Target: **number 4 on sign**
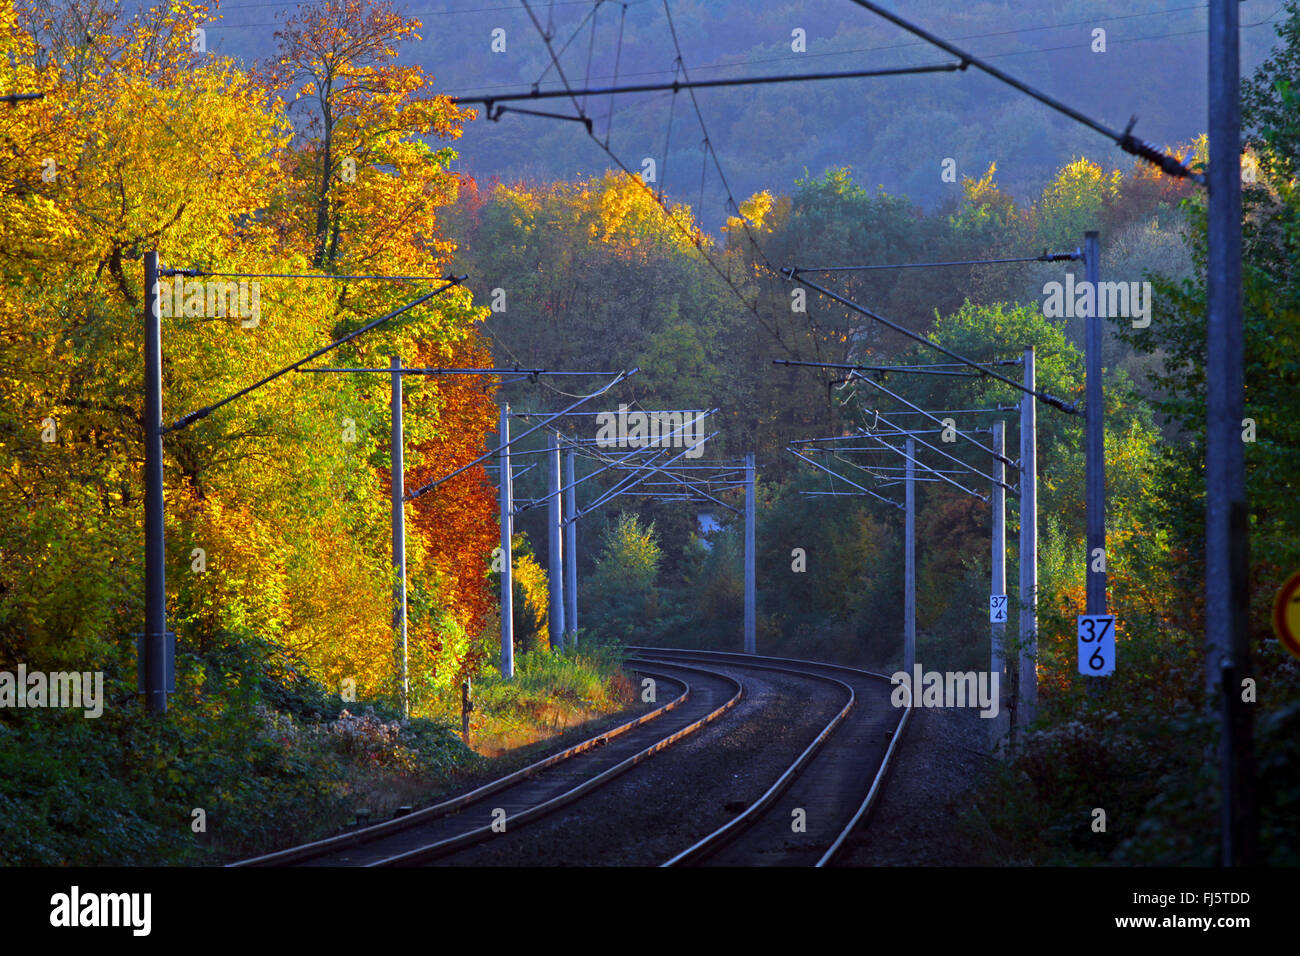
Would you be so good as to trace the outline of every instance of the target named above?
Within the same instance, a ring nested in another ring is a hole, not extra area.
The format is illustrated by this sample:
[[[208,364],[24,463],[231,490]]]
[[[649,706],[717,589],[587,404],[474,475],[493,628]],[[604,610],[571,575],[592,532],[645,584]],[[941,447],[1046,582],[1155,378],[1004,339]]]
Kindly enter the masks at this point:
[[[1007,621],[1007,595],[1004,594],[1000,595],[990,595],[989,605],[990,617],[990,623],[1002,623]]]
[[[1114,672],[1115,662],[1115,618],[1111,615],[1080,615],[1077,619],[1078,669],[1080,673],[1089,676],[1108,676]]]

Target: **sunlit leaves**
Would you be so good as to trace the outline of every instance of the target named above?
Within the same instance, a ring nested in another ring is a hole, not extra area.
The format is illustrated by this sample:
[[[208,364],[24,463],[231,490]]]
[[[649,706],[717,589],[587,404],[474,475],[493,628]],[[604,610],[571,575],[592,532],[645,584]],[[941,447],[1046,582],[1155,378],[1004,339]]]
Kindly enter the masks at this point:
[[[116,656],[125,670],[132,656],[126,634],[140,627],[143,252],[156,248],[164,265],[227,273],[311,273],[321,264],[312,173],[322,146],[294,127],[280,91],[232,61],[191,50],[192,30],[208,18],[203,7],[180,3],[133,18],[112,9],[95,13],[94,43],[77,40],[85,9],[33,13],[35,41],[6,8],[0,11],[0,49],[16,65],[15,82],[48,95],[0,114],[0,518],[0,659]],[[351,675],[364,695],[390,689],[393,669],[387,518],[388,386],[385,378],[295,375],[279,379],[165,439],[169,616],[185,650],[204,650],[226,632],[254,633],[292,651],[326,684]],[[335,32],[316,30],[339,54],[330,62],[340,75],[332,156],[345,148],[358,159],[358,177],[337,194],[325,189],[331,265],[365,273],[437,274],[452,253],[433,211],[454,199],[459,181],[445,171],[451,154],[424,144],[421,134],[459,135],[456,112],[414,71],[388,68],[389,41],[354,52]],[[432,283],[330,283],[300,279],[258,278],[261,320],[250,328],[236,316],[172,315],[163,319],[164,422],[214,402],[431,288]],[[488,616],[479,559],[491,534],[491,496],[480,473],[437,512],[437,536],[427,563],[417,517],[410,549],[414,638],[437,643],[440,630],[479,626]],[[466,290],[455,290],[331,356],[332,364],[387,364],[387,354],[402,353],[408,362],[475,365],[477,310]],[[410,458],[420,466],[419,443],[451,435],[449,452],[467,461],[494,418],[490,397],[478,390],[412,389]],[[342,13],[380,26],[393,41],[415,34],[407,21],[355,2]],[[39,423],[55,421],[58,442],[41,442]],[[190,548],[204,548],[207,570],[191,570]],[[468,653],[463,638],[452,649],[456,667]],[[343,420],[354,422],[356,442],[342,439]],[[314,54],[286,49],[308,65]]]

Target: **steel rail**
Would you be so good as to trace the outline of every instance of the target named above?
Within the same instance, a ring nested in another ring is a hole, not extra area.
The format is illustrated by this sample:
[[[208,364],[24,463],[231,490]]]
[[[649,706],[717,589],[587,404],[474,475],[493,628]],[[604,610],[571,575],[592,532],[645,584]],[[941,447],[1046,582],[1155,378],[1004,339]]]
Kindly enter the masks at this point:
[[[571,803],[648,759],[655,754],[724,715],[740,702],[745,692],[743,683],[737,677],[669,661],[644,661],[632,659],[627,662],[671,667],[675,669],[705,674],[727,681],[736,687],[736,693],[719,707],[573,788],[561,794],[507,818],[508,822],[519,824],[535,820]],[[491,838],[495,831],[490,824],[421,847],[369,863],[368,867],[404,866],[419,865]]]
[[[683,655],[697,659],[702,658],[718,663],[733,662],[742,666],[758,661],[788,666],[792,664],[802,666],[849,673],[884,681],[892,686],[898,686],[890,676],[846,665],[714,650],[697,650],[673,648],[658,648],[630,645],[627,650],[661,655],[662,663],[671,663],[675,656]],[[891,735],[891,740],[866,795],[856,811],[815,865],[821,867],[828,865],[841,850],[846,839],[869,813],[878,798],[895,755],[898,743],[910,721],[912,707],[909,699],[909,705],[902,708],[902,714]]]
[[[669,675],[655,674],[660,679],[683,684],[683,692],[668,702],[614,728],[604,731],[550,756],[541,759],[464,794],[400,817],[330,837],[227,864],[228,867],[277,866],[295,863],[393,834],[428,821],[455,813],[525,779],[663,715],[685,703],[692,696],[689,684]]]
[[[736,838],[776,801],[788,788],[851,712],[857,701],[857,695],[851,686],[834,678],[791,671],[786,667],[755,664],[747,661],[743,666],[753,669],[789,674],[798,673],[838,685],[848,692],[848,699],[843,706],[796,759],[759,799],[730,821],[662,864],[661,867],[673,867],[697,862],[716,852]]]

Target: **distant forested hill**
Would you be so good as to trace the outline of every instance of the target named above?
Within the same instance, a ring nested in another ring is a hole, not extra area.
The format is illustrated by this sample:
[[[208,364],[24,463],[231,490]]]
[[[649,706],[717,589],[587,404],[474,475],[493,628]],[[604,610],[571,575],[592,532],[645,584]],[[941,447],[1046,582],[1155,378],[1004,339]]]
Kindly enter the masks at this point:
[[[971,69],[964,73],[878,78],[699,91],[697,100],[737,201],[762,188],[784,190],[805,172],[851,164],[857,180],[931,208],[959,196],[961,175],[977,176],[996,161],[1002,187],[1016,196],[1035,195],[1063,164],[1079,154],[1115,166],[1122,157],[1105,139]],[[1188,0],[1072,0],[1046,5],[1028,0],[908,0],[903,15],[1117,129],[1137,113],[1137,133],[1157,145],[1189,141],[1205,128],[1205,6]],[[693,79],[940,63],[951,59],[847,0],[668,0],[685,67]],[[423,21],[422,41],[403,49],[402,59],[420,64],[448,93],[468,95],[560,85],[544,46],[521,0],[416,0],[398,5]],[[570,84],[608,85],[616,68],[621,82],[672,81],[676,56],[663,1],[530,0],[531,9],[550,32]],[[619,96],[592,98],[584,106],[601,138],[633,169],[649,156],[668,195],[700,208],[702,225],[715,232],[724,220],[725,192],[701,148],[703,137],[687,92]],[[578,124],[508,113],[496,124],[480,116],[458,144],[461,170],[480,178],[569,180],[603,171],[612,164]],[[211,29],[211,49],[250,60],[271,55],[276,25],[293,5],[236,0],[221,6],[222,20]],[[1242,7],[1243,74],[1252,71],[1273,44],[1274,2],[1248,0]],[[941,181],[941,162],[956,159],[958,184]],[[538,108],[572,114],[572,102],[557,98]],[[493,30],[504,30],[505,52],[492,52]],[[1105,52],[1093,52],[1095,29],[1105,30]],[[806,52],[792,51],[795,29],[804,31]]]

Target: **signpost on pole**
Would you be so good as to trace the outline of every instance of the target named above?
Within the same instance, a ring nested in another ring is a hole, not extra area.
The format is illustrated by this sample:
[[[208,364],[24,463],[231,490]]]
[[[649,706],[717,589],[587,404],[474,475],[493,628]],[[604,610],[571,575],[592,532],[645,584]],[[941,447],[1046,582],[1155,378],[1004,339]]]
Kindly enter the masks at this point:
[[[1086,438],[1085,443],[1086,523],[1086,615],[1078,617],[1079,634],[1085,633],[1084,618],[1098,620],[1107,615],[1107,587],[1105,513],[1104,398],[1102,376],[1102,353],[1101,300],[1099,273],[1099,241],[1097,231],[1087,231],[1085,235],[1084,251],[1086,279],[1093,292],[1091,309],[1085,319]],[[1111,675],[1114,665],[1114,621],[1112,617],[1106,630],[1111,653],[1104,666],[1096,666],[1099,651],[1094,646],[1084,655],[1084,644],[1080,643],[1080,672],[1090,678]],[[1085,678],[1089,695],[1102,691],[1102,682]]]
[[[1077,633],[1078,667],[1080,673],[1093,677],[1108,676],[1113,673],[1115,665],[1115,622],[1112,615],[1080,615],[1077,620]]]
[[[1291,575],[1284,583],[1275,596],[1272,615],[1274,632],[1285,649],[1294,657],[1300,658],[1300,571]]]
[[[997,715],[992,722],[992,745],[995,750],[1005,737],[1009,719],[1009,711],[1006,705],[1008,693],[1005,651],[1006,623],[1009,615],[1005,568],[1006,547],[1005,538],[1005,490],[1002,483],[1005,479],[1005,465],[999,456],[1004,455],[1004,424],[996,421],[993,425],[992,447],[996,453],[992,463],[993,475],[996,480],[991,484],[991,504],[992,520],[990,622],[991,632],[991,673],[998,675],[999,700]]]
[[[1093,306],[1085,320],[1086,431],[1085,454],[1088,568],[1086,578],[1086,597],[1087,615],[1107,614],[1107,580],[1105,568],[1105,483],[1103,386],[1102,381],[1102,337],[1099,283],[1099,242],[1096,230],[1085,233],[1085,257],[1086,277],[1093,291]]]

